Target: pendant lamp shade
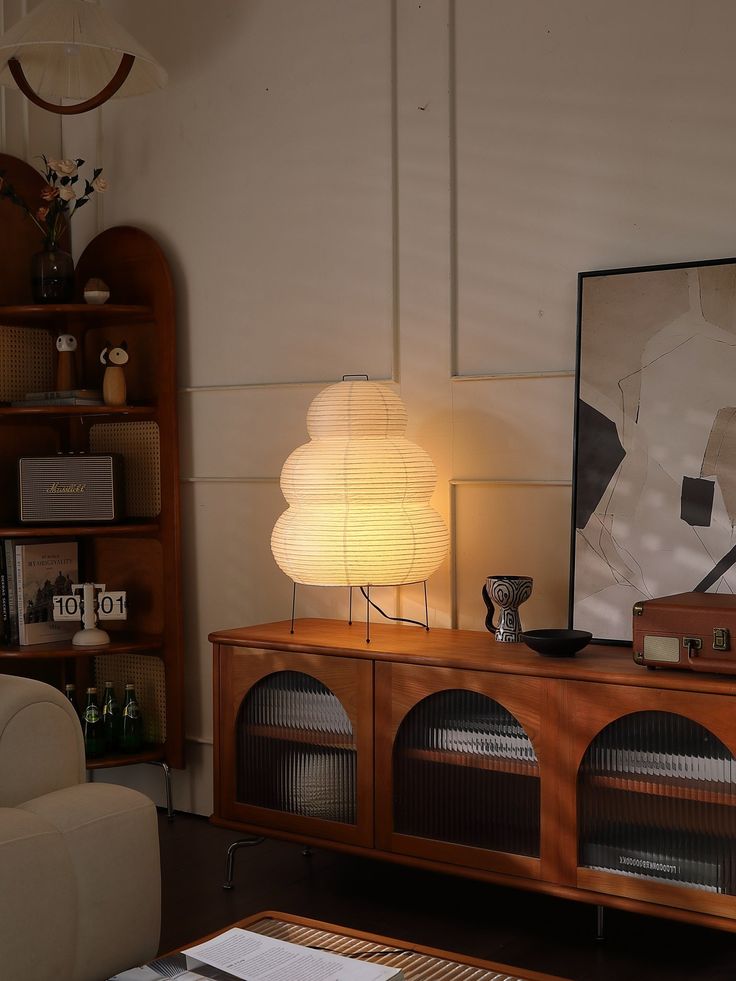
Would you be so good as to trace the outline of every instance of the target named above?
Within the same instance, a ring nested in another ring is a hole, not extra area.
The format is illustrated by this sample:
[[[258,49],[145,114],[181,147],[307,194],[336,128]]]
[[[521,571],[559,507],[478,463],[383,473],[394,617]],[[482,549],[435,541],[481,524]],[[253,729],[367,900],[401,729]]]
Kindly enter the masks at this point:
[[[40,4],[0,37],[0,86],[17,84],[32,101],[69,99],[86,102],[106,93],[95,105],[115,94],[125,96],[142,94],[164,86],[167,81],[166,72],[146,50],[100,6],[88,0],[43,0]],[[52,111],[79,111],[79,106],[42,105]],[[19,68],[31,94],[23,86],[17,77]],[[117,77],[118,88],[107,93],[112,80]]]
[[[273,528],[271,544],[276,563],[297,583],[331,586],[398,585],[425,580],[439,567],[447,552],[449,536],[443,520],[429,504],[436,482],[436,469],[426,452],[406,438],[407,412],[401,400],[390,387],[369,381],[344,381],[321,391],[308,409],[307,426],[311,441],[295,450],[283,465],[281,487],[289,506]]]

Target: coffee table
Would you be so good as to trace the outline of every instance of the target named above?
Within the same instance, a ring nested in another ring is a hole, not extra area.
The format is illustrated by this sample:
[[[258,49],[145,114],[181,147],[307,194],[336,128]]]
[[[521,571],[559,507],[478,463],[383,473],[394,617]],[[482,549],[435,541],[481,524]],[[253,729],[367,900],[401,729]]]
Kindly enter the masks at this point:
[[[264,911],[237,922],[226,928],[240,927],[284,941],[321,948],[343,955],[370,954],[370,962],[403,969],[406,981],[502,981],[570,981],[559,977],[532,971],[525,971],[512,967],[399,940],[275,911]]]

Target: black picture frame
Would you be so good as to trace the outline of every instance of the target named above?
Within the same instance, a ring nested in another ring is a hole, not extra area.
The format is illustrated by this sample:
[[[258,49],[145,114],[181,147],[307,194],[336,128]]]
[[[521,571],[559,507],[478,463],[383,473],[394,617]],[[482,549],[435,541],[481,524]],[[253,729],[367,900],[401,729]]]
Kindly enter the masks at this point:
[[[586,271],[578,274],[577,333],[569,608],[569,626],[591,631],[596,641],[630,644],[632,607],[639,600],[691,591],[736,592],[736,260],[730,258]]]

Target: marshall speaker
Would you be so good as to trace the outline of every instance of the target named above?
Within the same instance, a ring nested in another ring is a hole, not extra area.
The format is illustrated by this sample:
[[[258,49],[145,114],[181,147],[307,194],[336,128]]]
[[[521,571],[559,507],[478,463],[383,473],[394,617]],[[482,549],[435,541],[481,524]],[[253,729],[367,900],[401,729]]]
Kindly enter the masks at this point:
[[[19,517],[21,522],[57,524],[87,522],[114,522],[123,518],[122,458],[115,454],[59,454],[55,456],[22,457],[19,461]]]

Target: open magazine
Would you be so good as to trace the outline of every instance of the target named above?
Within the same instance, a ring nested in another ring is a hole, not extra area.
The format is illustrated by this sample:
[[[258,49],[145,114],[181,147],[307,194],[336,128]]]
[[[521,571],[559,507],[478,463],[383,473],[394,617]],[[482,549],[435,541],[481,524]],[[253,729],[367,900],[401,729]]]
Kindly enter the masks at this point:
[[[118,974],[111,981],[159,981],[163,978],[181,981],[198,981],[205,978],[214,981],[404,981],[403,972],[394,968],[280,940],[238,928],[232,928],[210,940],[187,949],[181,953],[152,962],[148,965]]]

